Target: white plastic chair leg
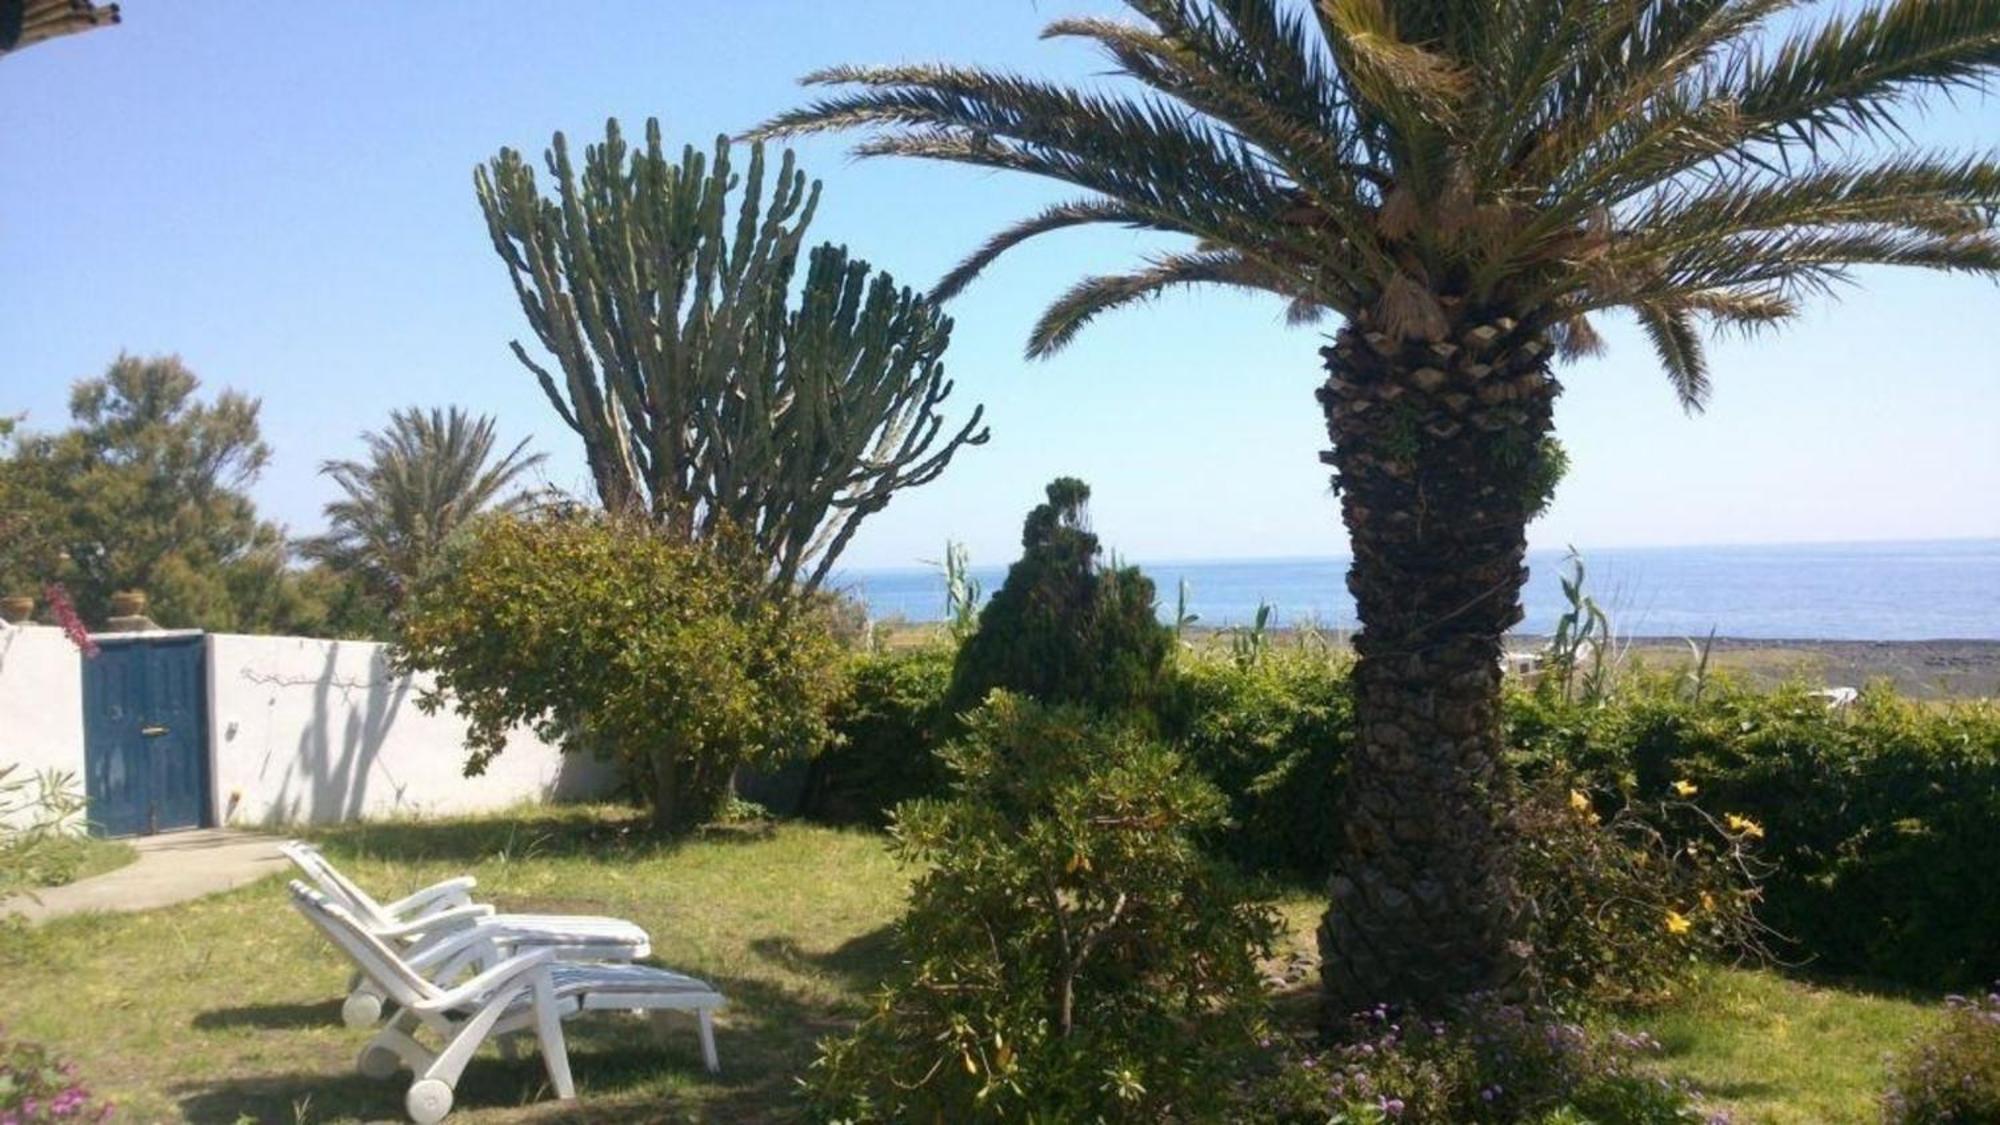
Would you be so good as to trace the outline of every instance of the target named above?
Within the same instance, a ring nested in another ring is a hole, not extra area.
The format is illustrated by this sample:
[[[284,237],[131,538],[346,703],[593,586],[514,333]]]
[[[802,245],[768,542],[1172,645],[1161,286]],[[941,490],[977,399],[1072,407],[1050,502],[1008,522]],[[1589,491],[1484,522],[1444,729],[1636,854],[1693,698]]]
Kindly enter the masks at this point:
[[[719,1061],[713,1035],[711,1008],[697,1009],[698,1029],[704,1064],[708,1072],[712,1074],[719,1073]]]
[[[473,1055],[488,1037],[493,1027],[514,999],[522,994],[523,989],[511,989],[494,994],[474,1017],[456,1028],[448,1044],[421,1073],[421,1079],[439,1081],[453,1088]]]
[[[374,1035],[361,1053],[359,1069],[370,1077],[385,1078],[394,1074],[397,1068],[382,1057],[384,1053],[398,1060],[415,1074],[421,1075],[435,1062],[435,1054],[426,1048],[409,1033],[415,1029],[417,1021],[407,1013],[402,1013]]]
[[[537,1040],[550,1079],[558,1100],[571,1100],[575,1099],[575,1090],[567,1054],[566,1041],[561,1025],[561,1012],[557,1004],[551,976],[545,971],[536,975],[534,986],[534,1006]]]

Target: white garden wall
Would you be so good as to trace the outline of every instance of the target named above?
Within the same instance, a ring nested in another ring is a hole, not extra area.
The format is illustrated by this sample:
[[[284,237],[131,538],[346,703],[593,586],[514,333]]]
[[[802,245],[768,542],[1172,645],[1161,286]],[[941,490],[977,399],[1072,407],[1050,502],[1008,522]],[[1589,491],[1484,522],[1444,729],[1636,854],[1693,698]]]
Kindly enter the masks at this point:
[[[81,787],[84,765],[82,690],[77,651],[59,628],[0,625],[0,766],[16,765],[15,779],[53,769],[73,774]]]
[[[394,815],[430,815],[494,810],[527,801],[583,798],[603,793],[611,780],[608,768],[545,744],[523,729],[479,778],[464,778],[463,724],[448,710],[428,716],[417,707],[417,682],[391,674],[383,644],[211,633],[205,639],[211,808],[215,823],[248,826],[315,824]],[[81,659],[59,629],[0,627],[0,764],[18,763],[31,772],[53,767],[83,775],[85,746]]]

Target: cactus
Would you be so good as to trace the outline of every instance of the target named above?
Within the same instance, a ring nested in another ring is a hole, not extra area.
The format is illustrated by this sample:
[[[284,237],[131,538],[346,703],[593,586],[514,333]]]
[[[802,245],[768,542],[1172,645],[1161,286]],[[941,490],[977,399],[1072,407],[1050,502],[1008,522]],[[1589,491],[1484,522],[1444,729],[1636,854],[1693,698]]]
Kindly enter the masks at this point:
[[[580,178],[560,132],[545,159],[557,195],[544,198],[528,161],[509,148],[475,171],[475,187],[495,249],[505,262],[533,331],[556,363],[553,372],[515,340],[512,351],[535,375],[563,421],[582,437],[595,486],[607,509],[644,512],[671,535],[700,541],[726,521],[752,536],[779,585],[816,590],[865,517],[885,507],[896,492],[935,480],[960,448],[986,442],[982,406],[957,430],[947,430],[940,409],[952,390],[942,364],[952,325],[933,303],[830,243],[813,248],[796,302],[792,282],[820,190],[784,152],[767,202],[763,146],[754,145],[739,185],[726,136],[706,156],[687,146],[676,164],[666,158],[657,121],[647,121],[645,149],[630,152],[614,119],[602,144],[586,146]],[[742,188],[732,223],[730,194]]]

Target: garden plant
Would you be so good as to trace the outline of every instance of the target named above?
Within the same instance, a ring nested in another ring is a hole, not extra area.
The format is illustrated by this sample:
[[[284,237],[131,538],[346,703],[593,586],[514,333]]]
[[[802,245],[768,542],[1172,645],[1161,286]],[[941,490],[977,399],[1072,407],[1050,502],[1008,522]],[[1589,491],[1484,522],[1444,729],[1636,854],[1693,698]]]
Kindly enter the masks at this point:
[[[1134,269],[1084,278],[1054,301],[1031,331],[1029,354],[1051,354],[1101,314],[1183,286],[1222,286],[1275,295],[1299,323],[1337,317],[1317,398],[1353,556],[1356,733],[1340,804],[1325,811],[1340,834],[1321,946],[1327,1021],[1381,1000],[1433,1004],[1522,983],[1524,908],[1508,809],[1514,798],[1501,741],[1500,637],[1521,618],[1526,523],[1547,505],[1562,459],[1553,435],[1554,365],[1601,349],[1593,317],[1618,310],[1638,320],[1684,407],[1698,409],[1710,390],[1702,329],[1773,327],[1865,265],[2000,274],[2000,165],[1981,155],[1878,144],[1918,111],[1920,95],[1981,87],[2000,65],[2000,11],[1988,0],[1882,0],[1781,24],[1786,0],[1656,0],[1626,4],[1452,0],[1126,0],[1139,19],[1064,18],[1046,33],[1098,45],[1124,82],[1076,88],[965,65],[831,66],[806,81],[839,88],[761,125],[760,138],[865,129],[858,153],[944,161],[1038,176],[1079,192],[996,234],[941,281],[933,295],[953,297],[1008,250],[1047,233],[1098,224],[1183,238]]]

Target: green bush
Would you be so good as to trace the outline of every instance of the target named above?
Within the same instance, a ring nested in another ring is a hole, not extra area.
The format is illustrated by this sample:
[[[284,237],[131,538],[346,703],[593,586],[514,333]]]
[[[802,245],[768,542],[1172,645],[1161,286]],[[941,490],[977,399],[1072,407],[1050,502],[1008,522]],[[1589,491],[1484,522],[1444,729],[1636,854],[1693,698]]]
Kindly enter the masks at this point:
[[[1629,677],[1608,700],[1568,704],[1550,694],[1510,689],[1504,706],[1514,761],[1529,786],[1579,787],[1630,845],[1644,822],[1667,844],[1715,842],[1714,825],[1732,815],[1756,826],[1761,895],[1756,911],[1775,953],[1825,971],[1937,987],[1971,987],[2000,966],[2000,898],[1987,890],[1991,871],[2000,870],[2000,709],[1991,704],[1919,705],[1873,689],[1843,712],[1797,688],[1759,694],[1713,677],[1697,702],[1676,678]],[[1324,878],[1352,718],[1344,657],[1274,647],[1255,660],[1238,662],[1221,653],[1183,652],[1154,703],[1158,729],[1228,799],[1230,826],[1210,833],[1211,847],[1249,871],[1300,882]],[[907,677],[851,713],[861,720],[846,776],[898,783],[874,807],[937,783],[912,769],[943,734],[931,695],[936,681]],[[1639,854],[1595,837],[1561,838],[1569,857],[1529,856],[1560,901],[1644,875]],[[1646,976],[1665,983],[1667,962],[1647,955],[1597,976],[1601,986],[1647,991]],[[1551,935],[1553,946],[1568,946],[1556,979],[1576,983],[1582,946]],[[1732,914],[1722,927],[1755,942],[1756,927]],[[1699,796],[1680,802],[1675,783],[1692,784]],[[879,755],[879,771],[856,767]]]
[[[74,775],[54,770],[25,775],[18,765],[0,765],[0,899],[19,891],[62,885],[72,881],[91,858],[91,841],[83,836],[85,797]]]
[[[1098,538],[1089,531],[1086,510],[1090,487],[1075,478],[1059,478],[1047,485],[1047,502],[1032,509],[1023,526],[1023,553],[979,616],[978,628],[961,645],[948,698],[955,713],[977,706],[991,690],[1002,689],[1052,704],[1078,704],[1106,710],[1131,711],[1146,708],[1154,701],[1173,634],[1156,617],[1154,585],[1135,567],[1103,566]]]
[[[1948,997],[1944,1023],[1914,1044],[1892,1064],[1891,1086],[1882,1099],[1886,1125],[1953,1125],[1957,1123],[2000,1122],[2000,984],[1995,984],[1992,991],[1980,998]]]
[[[1239,1118],[1290,1125],[1695,1125],[1707,1121],[1693,1092],[1641,1074],[1637,1059],[1660,1048],[1650,1037],[1618,1034],[1601,1039],[1554,1014],[1477,996],[1446,1020],[1419,1018],[1381,1006],[1355,1016],[1333,1048],[1276,1044],[1251,1089]]]
[[[676,541],[641,521],[569,512],[484,518],[454,544],[444,564],[420,582],[404,612],[396,660],[399,670],[433,672],[436,681],[418,697],[426,712],[448,707],[467,720],[468,775],[481,772],[518,724],[531,724],[544,739],[586,745],[618,762],[632,787],[649,800],[658,829],[676,833],[709,821],[723,809],[737,765],[766,766],[815,751],[827,740],[826,716],[840,685],[841,653],[816,607],[770,588],[763,564],[726,535],[698,545]]]
[[[954,778],[948,799],[912,801],[898,810],[893,831],[898,856],[923,867],[896,933],[903,963],[855,1032],[826,1042],[806,1084],[812,1110],[821,1118],[856,1121],[1140,1121],[1213,1119],[1260,1021],[1263,995],[1255,959],[1268,950],[1278,924],[1270,911],[1245,899],[1227,869],[1207,857],[1195,839],[1223,815],[1223,799],[1167,748],[1125,725],[1076,707],[1051,708],[1000,692],[967,719],[967,734],[942,754]]]
[[[1678,797],[1642,803],[1620,794],[1589,794],[1560,777],[1550,777],[1525,790],[1513,813],[1519,841],[1518,876],[1529,907],[1529,934],[1540,984],[1549,998],[1565,1006],[1642,1003],[1666,998],[1705,959],[1762,952],[1763,931],[1753,911],[1760,895],[1756,876],[1763,871],[1749,830],[1731,830],[1692,801]]]
[[[1315,650],[1273,648],[1254,660],[1239,661],[1217,652],[1181,654],[1161,707],[1161,729],[1229,800],[1231,824],[1212,841],[1219,852],[1249,870],[1297,881],[1322,881],[1330,869],[1336,834],[1330,813],[1337,805],[1353,721],[1347,658]]]
[[[863,654],[850,660],[846,689],[832,710],[830,722],[834,735],[828,748],[814,759],[805,811],[809,816],[837,823],[885,823],[893,807],[912,798],[940,795],[949,777],[935,752],[949,734],[953,717],[945,702],[956,650],[938,643],[908,650]]]
[[[1574,770],[1600,788],[1654,801],[1670,793],[1677,780],[1698,786],[1704,806],[1760,825],[1762,857],[1773,867],[1759,914],[1790,945],[1780,948],[1825,972],[1863,975],[1933,987],[1976,986],[2000,964],[2000,897],[1990,893],[1992,873],[2000,868],[2000,709],[1985,703],[1930,708],[1872,689],[1852,708],[1837,712],[1799,689],[1763,694],[1713,684],[1698,705],[1681,698],[1671,680],[1641,681],[1631,684],[1614,706],[1571,707],[1516,693],[1509,701],[1510,738],[1526,771]]]

